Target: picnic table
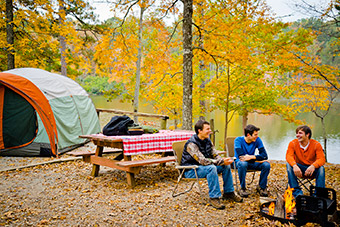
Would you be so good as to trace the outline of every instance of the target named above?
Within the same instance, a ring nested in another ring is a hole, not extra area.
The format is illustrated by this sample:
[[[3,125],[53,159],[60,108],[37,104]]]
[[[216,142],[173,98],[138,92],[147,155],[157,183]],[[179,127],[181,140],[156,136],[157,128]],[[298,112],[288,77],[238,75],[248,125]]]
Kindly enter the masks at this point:
[[[155,153],[160,153],[164,154],[167,152],[172,152],[172,143],[177,141],[188,140],[194,133],[193,131],[175,130],[176,131],[164,130],[160,130],[159,133],[151,134],[145,134],[137,136],[106,136],[102,134],[81,135],[80,138],[86,138],[92,140],[96,147],[95,153],[83,153],[83,161],[93,164],[91,175],[95,177],[98,176],[100,166],[105,166],[121,170],[126,172],[127,182],[132,188],[136,185],[135,180],[135,174],[138,174],[143,166],[153,164],[171,162],[175,161],[175,156],[164,156],[160,158],[151,158],[140,160],[132,160],[132,155],[143,155]],[[103,157],[103,153],[104,147],[116,148],[110,153],[117,153],[117,156],[113,159]]]

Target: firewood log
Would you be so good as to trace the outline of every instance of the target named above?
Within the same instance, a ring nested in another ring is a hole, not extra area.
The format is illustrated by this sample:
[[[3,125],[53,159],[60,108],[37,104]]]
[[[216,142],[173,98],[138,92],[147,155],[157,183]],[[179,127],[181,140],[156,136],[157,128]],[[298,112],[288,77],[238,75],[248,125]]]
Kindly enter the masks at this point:
[[[282,218],[285,218],[285,205],[283,196],[282,196],[277,193],[277,197],[274,211],[274,216]]]

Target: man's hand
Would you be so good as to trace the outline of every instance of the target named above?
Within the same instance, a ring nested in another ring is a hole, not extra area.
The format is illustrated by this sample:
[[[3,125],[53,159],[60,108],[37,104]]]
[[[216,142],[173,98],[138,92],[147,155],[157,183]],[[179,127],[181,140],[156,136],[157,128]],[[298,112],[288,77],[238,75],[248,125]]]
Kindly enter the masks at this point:
[[[233,161],[233,158],[229,157],[227,158],[223,158],[224,162],[224,165],[231,165],[229,164],[233,163],[234,159]]]
[[[313,172],[314,174],[315,169],[314,165],[310,165],[306,170],[305,172],[305,176],[308,177],[312,176]]]
[[[245,156],[241,156],[239,157],[240,161],[249,161],[255,159],[256,159],[255,155],[243,155]]]
[[[294,164],[293,169],[295,176],[302,178],[300,177],[302,177],[302,173],[300,169],[296,164],[295,166]]]

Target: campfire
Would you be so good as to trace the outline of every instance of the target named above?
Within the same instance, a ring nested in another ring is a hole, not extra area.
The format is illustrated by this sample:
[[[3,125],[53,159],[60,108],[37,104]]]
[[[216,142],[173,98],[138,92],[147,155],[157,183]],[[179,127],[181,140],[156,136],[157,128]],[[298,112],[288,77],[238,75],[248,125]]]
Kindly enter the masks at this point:
[[[276,201],[270,202],[269,206],[263,205],[263,211],[268,213],[270,215],[281,218],[288,219],[293,219],[296,215],[296,210],[295,205],[296,203],[292,194],[294,189],[289,187],[285,192],[283,196],[278,195],[278,197]]]
[[[336,211],[336,194],[335,190],[327,188],[317,188],[311,185],[310,192],[310,196],[301,195],[294,199],[293,194],[293,188],[289,188],[285,191],[283,195],[277,194],[277,198],[273,201],[266,202],[261,205],[261,209],[260,213],[264,216],[272,220],[277,220],[283,223],[291,223],[297,225],[303,225],[309,222],[315,222],[320,224],[323,226],[334,226],[340,224],[340,211]]]

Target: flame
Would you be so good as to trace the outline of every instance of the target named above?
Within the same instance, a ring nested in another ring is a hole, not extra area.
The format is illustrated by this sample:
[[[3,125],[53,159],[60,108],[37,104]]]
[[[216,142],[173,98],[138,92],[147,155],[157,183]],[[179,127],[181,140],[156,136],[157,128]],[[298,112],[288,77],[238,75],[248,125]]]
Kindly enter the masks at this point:
[[[294,189],[294,188],[287,187],[289,188],[285,191],[284,196],[285,204],[286,214],[291,213],[292,211],[295,207],[296,202],[295,201],[292,193]]]
[[[268,208],[269,208],[269,213],[267,214],[271,215],[274,215],[275,205],[275,203],[273,202],[271,202]]]

